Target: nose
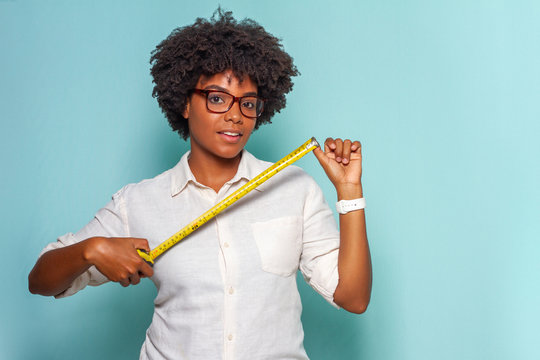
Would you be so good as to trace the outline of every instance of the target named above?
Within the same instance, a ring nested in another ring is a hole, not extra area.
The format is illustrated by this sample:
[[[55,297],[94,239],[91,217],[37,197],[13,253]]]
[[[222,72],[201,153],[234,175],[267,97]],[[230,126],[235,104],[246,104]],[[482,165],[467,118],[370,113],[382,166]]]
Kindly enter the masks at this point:
[[[225,121],[231,121],[235,124],[239,124],[243,123],[243,115],[240,110],[240,101],[235,99],[231,107],[225,114]]]

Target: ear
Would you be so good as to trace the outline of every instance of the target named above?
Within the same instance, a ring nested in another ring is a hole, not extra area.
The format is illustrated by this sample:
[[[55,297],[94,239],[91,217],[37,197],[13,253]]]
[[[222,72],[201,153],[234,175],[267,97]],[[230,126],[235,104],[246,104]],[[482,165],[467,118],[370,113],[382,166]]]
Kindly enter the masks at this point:
[[[182,115],[185,119],[189,119],[190,103],[190,97],[188,97],[186,103],[185,107],[182,113]]]

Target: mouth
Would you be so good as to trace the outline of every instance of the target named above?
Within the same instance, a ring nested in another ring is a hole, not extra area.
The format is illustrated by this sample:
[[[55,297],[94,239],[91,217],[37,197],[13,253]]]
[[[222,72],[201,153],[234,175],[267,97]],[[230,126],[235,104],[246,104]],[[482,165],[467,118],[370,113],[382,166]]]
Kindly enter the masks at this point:
[[[229,136],[241,136],[243,135],[239,132],[223,131],[222,132],[218,132],[218,133],[223,134]]]
[[[229,131],[221,131],[217,133],[228,142],[234,143],[238,142],[243,135],[241,132]]]

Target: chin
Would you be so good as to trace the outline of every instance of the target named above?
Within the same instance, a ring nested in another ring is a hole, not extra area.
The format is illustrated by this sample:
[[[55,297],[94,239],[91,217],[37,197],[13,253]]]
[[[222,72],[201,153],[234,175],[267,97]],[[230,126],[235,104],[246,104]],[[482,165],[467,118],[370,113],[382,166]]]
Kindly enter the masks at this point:
[[[236,152],[228,152],[222,155],[221,157],[227,159],[231,160],[234,159],[240,155],[242,151],[242,148],[240,151]]]
[[[235,158],[240,155],[243,149],[243,146],[238,148],[237,147],[233,148],[228,147],[219,149],[215,152],[214,151],[214,155],[222,158],[231,160]]]

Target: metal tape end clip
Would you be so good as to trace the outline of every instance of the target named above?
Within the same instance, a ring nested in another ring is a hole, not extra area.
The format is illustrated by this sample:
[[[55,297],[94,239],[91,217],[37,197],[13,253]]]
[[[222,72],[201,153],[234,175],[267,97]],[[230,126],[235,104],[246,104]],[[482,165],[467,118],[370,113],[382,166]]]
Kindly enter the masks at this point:
[[[316,137],[312,137],[311,140],[311,142],[309,144],[310,149],[312,147],[320,147],[320,145],[316,139],[314,138]]]

